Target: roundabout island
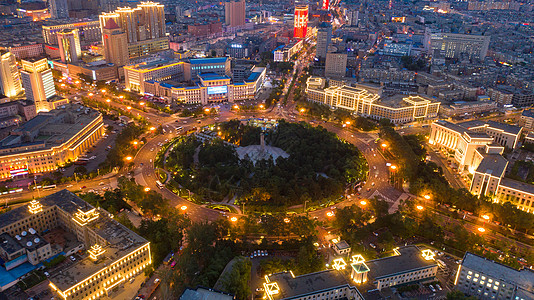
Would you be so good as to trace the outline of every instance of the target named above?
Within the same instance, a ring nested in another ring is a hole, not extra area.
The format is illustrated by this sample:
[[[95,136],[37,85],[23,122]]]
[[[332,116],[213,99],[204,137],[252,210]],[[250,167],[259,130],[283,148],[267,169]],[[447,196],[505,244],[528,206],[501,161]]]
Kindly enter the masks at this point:
[[[194,133],[174,139],[157,167],[162,167],[168,175],[165,179],[166,187],[181,196],[187,197],[195,203],[210,205],[218,209],[227,207],[228,212],[243,212],[244,207],[248,213],[257,212],[300,213],[329,206],[343,200],[346,194],[353,193],[356,186],[365,179],[368,170],[367,163],[361,152],[353,145],[340,139],[334,134],[321,127],[313,127],[305,123],[291,123],[284,120],[245,119],[241,120],[235,119],[206,126]]]

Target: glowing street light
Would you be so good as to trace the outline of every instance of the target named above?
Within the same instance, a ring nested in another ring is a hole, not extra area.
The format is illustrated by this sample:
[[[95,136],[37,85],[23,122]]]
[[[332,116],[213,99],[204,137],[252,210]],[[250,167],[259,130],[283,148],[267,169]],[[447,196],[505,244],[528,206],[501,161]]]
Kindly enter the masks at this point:
[[[333,217],[335,215],[334,212],[330,211],[325,214],[329,217]]]
[[[420,205],[417,205],[416,208],[421,211],[422,209],[423,211],[424,207]]]
[[[78,80],[74,82],[77,84],[79,84],[81,82]]]
[[[259,107],[260,109],[264,109],[265,106],[262,104],[260,104]]]
[[[240,107],[236,104],[237,105],[233,105],[233,109],[238,110],[239,108]]]
[[[130,110],[133,108],[130,106],[128,106],[127,109]]]
[[[153,126],[149,128],[151,130],[149,131],[154,131],[156,128]]]
[[[106,99],[106,102],[109,103],[112,101],[110,99]]]
[[[481,227],[480,226],[477,230],[482,233],[483,233],[487,230],[485,228]]]
[[[490,219],[489,215],[482,215],[481,217],[486,220],[489,220]]]
[[[426,200],[429,200],[431,198],[430,195],[426,194],[423,196]]]
[[[184,205],[179,208],[183,211],[187,210],[187,206],[185,205]]]
[[[63,83],[62,82],[61,87],[65,87],[65,84]]]
[[[134,157],[128,156],[125,158],[127,161],[131,161],[133,158]]]
[[[305,111],[304,107],[303,109],[302,107],[299,111],[301,112],[299,113],[304,113]]]
[[[119,98],[122,99],[125,97],[122,95],[120,95]]]
[[[106,91],[107,90],[103,89],[102,88],[101,93],[106,93]]]
[[[139,104],[142,106],[146,105],[145,104],[145,102],[140,102]]]
[[[392,170],[396,170],[397,167],[395,165],[391,165],[390,167]]]
[[[386,148],[387,146],[388,145],[384,143],[382,144],[381,145],[382,148]]]
[[[350,125],[352,123],[350,121],[346,121],[345,123],[346,125]]]
[[[136,145],[139,143],[136,141],[134,141],[133,144]]]
[[[94,95],[93,93],[89,93],[88,96],[90,96],[90,97]]]
[[[361,200],[360,203],[360,204],[364,206],[368,204],[367,203],[365,200]]]
[[[149,187],[145,187],[144,190],[145,192],[149,192],[151,189]]]
[[[288,218],[284,218],[284,222],[286,223],[290,223],[290,219]]]
[[[209,114],[210,110],[209,108],[205,108],[204,110],[207,114],[208,112]]]
[[[238,218],[237,220],[237,217],[233,216],[235,217],[231,217],[230,220],[232,222],[237,222]]]

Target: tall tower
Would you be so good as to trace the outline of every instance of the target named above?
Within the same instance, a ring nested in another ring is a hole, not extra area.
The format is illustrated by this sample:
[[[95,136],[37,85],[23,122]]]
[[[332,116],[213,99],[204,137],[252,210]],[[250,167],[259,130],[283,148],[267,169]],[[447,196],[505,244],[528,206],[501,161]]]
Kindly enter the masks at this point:
[[[54,19],[64,19],[69,18],[69,12],[67,0],[50,0],[49,2],[51,17]]]
[[[82,53],[80,43],[79,33],[78,29],[65,29],[57,33],[57,35],[61,61],[67,63],[78,62],[81,58]]]
[[[105,59],[108,63],[112,63],[118,66],[123,66],[128,64],[129,60],[127,38],[126,33],[123,32],[113,19],[108,19],[106,25],[102,29],[102,35],[104,50],[104,55]]]
[[[20,93],[22,90],[21,82],[20,78],[20,74],[17,67],[16,62],[15,56],[10,52],[6,51],[0,51],[0,93],[1,93],[8,97],[13,97]]]
[[[308,17],[308,7],[307,5],[305,6],[297,6],[295,7],[294,18],[294,37],[297,38],[305,38],[307,33]]]
[[[56,90],[54,84],[52,72],[45,57],[41,59],[33,60],[21,60],[23,69],[21,72],[22,83],[26,94],[27,99],[35,102],[36,112],[47,111],[48,109],[47,99],[49,99],[56,95]]]
[[[325,60],[328,49],[329,44],[330,46],[332,35],[332,26],[331,24],[326,22],[322,22],[319,26],[317,32],[316,56],[316,57],[321,59],[321,58]]]
[[[154,39],[164,37],[166,33],[165,20],[164,5],[158,3],[150,2],[143,2],[137,6],[142,10],[142,14],[144,19],[144,27],[146,39]]]
[[[225,21],[226,25],[228,25],[232,27],[245,25],[246,19],[245,20],[246,9],[246,5],[245,0],[239,0],[237,1],[229,1],[225,2]]]

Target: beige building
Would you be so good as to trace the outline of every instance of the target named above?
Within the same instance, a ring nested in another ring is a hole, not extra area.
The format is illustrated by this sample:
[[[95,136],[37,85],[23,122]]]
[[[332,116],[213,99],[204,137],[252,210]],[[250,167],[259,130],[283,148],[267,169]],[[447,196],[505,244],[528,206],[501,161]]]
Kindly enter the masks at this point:
[[[440,103],[420,96],[414,96],[381,98],[376,89],[362,85],[358,85],[355,87],[343,85],[344,86],[333,86],[325,88],[326,81],[322,78],[310,77],[307,82],[306,94],[308,100],[318,102],[329,106],[333,108],[340,108],[352,111],[356,114],[378,120],[386,118],[397,124],[427,120],[437,117],[439,109]]]
[[[60,56],[62,62],[71,63],[80,61],[82,55],[80,42],[79,33],[77,29],[65,29],[57,33],[58,42],[59,46]]]
[[[347,53],[326,53],[325,72],[325,77],[345,77],[347,62]]]
[[[245,25],[245,21],[246,5],[245,0],[235,0],[225,2],[225,21],[226,25],[233,27]]]
[[[80,105],[68,104],[58,109],[40,113],[35,117],[11,132],[11,135],[0,141],[0,179],[7,179],[25,175],[29,173],[37,173],[50,172],[70,161],[74,161],[88,150],[102,137],[104,131],[102,115],[97,111]]]
[[[11,52],[1,50],[0,53],[0,93],[8,97],[13,97],[17,95],[22,92],[22,87],[20,75],[16,62],[15,56]]]
[[[72,249],[61,249],[55,240],[45,240],[40,234],[56,228],[60,228],[76,239],[87,251],[81,259],[68,266],[51,274],[49,278],[49,285],[56,296],[61,299],[90,299],[113,298],[124,284],[142,272],[151,262],[150,247],[149,242],[113,219],[112,215],[102,209],[93,207],[66,189],[38,200],[32,200],[30,204],[19,207],[0,216],[0,240],[4,240],[2,249],[9,249],[10,253],[0,250],[0,255],[9,262],[15,262],[22,261],[24,257],[18,251],[17,244],[21,244],[26,251],[29,263],[36,264],[54,255],[59,250],[72,254],[80,247]],[[17,282],[18,278],[9,284],[13,285]]]
[[[425,35],[426,42],[429,43],[426,45],[431,51],[435,50],[444,51],[445,57],[449,58],[460,57],[461,54],[466,54],[472,58],[483,59],[487,54],[490,40],[490,36],[449,33],[433,33],[427,32]]]
[[[101,40],[101,34],[100,25],[99,21],[90,21],[71,23],[65,23],[62,21],[52,21],[48,20],[42,27],[42,31],[45,44],[52,45],[58,45],[57,33],[65,29],[70,29],[68,30],[77,29],[81,35],[80,40],[82,44],[87,43],[96,42]]]
[[[129,64],[129,56],[127,38],[126,33],[122,31],[113,19],[109,19],[105,25],[102,29],[103,42],[104,54],[105,59],[108,63],[112,63],[118,66],[123,66]]]
[[[49,66],[48,61],[45,57],[41,59],[21,60],[22,66],[21,76],[23,85],[27,99],[35,102],[37,112],[49,110],[49,103],[46,101],[53,98],[56,96],[56,91],[53,79],[52,71]]]

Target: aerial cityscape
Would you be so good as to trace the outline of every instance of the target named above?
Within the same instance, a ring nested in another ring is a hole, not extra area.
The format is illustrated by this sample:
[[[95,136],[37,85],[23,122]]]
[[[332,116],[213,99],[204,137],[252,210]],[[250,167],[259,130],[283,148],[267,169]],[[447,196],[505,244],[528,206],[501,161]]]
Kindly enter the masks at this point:
[[[407,1],[403,0],[152,0],[1,0],[0,5],[0,299],[230,300],[411,299],[455,300],[492,299],[534,300],[534,2],[530,0]]]

